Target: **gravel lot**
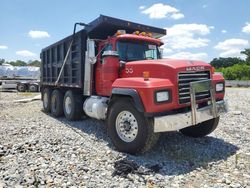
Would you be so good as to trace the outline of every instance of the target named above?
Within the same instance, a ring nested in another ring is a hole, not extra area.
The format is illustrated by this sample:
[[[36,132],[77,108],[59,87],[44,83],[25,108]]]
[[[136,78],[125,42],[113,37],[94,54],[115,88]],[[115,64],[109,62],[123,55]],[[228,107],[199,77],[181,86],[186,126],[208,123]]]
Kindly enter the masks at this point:
[[[164,133],[156,146],[152,151],[140,156],[133,156],[115,151],[106,133],[105,127],[103,122],[87,118],[80,121],[70,122],[63,118],[56,119],[42,112],[42,101],[35,101],[27,103],[14,103],[15,99],[30,97],[30,94],[1,93],[0,98],[0,188],[5,187],[123,187],[208,187],[250,187],[250,107],[250,89],[244,88],[228,88],[226,95],[229,105],[229,112],[223,116],[217,129],[209,136],[199,139],[194,139],[186,137],[177,132]],[[122,166],[122,162],[126,164]]]

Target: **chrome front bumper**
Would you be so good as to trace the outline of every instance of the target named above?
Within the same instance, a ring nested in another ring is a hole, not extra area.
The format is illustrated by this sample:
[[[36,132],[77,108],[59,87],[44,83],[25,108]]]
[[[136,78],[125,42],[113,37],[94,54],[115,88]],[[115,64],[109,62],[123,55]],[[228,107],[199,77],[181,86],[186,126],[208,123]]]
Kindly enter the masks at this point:
[[[205,121],[218,117],[223,113],[227,113],[227,103],[223,100],[215,102],[215,92],[213,86],[212,88],[211,79],[206,81],[192,82],[190,85],[191,106],[191,110],[190,112],[182,113],[171,115],[163,116],[154,118],[154,132],[162,132],[173,131],[182,129],[186,127],[192,126]],[[208,91],[209,89],[211,97],[211,99],[210,97],[211,104],[205,107],[197,109],[196,106],[195,95],[197,92]]]

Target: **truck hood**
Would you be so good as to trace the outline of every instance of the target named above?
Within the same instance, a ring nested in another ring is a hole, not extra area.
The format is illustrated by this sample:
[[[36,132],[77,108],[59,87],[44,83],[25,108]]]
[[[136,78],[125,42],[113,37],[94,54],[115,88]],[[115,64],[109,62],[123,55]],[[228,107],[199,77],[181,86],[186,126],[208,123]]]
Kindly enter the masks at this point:
[[[183,67],[186,71],[186,68],[191,68],[191,66],[194,70],[195,72],[195,68],[199,69],[200,68],[201,70],[203,66],[206,69],[211,67],[210,64],[206,63],[202,61],[183,60],[169,59],[162,59],[160,60],[150,60],[136,61],[128,62],[127,65],[139,65],[143,64],[144,66],[154,64],[152,65],[159,66],[166,66],[173,69],[183,69]]]
[[[173,80],[176,78],[178,73],[181,72],[207,71],[211,69],[211,65],[207,63],[200,61],[181,60],[167,59],[162,59],[160,60],[152,60],[134,61],[126,63],[125,69],[124,70],[122,74],[122,77],[142,77],[142,75],[144,71],[148,71],[150,73],[150,77],[155,78],[165,78]]]

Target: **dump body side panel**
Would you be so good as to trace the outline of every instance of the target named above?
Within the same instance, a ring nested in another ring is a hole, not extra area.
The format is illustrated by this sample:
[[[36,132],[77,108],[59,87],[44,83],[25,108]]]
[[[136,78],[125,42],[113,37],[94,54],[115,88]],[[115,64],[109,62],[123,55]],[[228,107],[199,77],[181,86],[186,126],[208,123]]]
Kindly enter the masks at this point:
[[[78,88],[83,88],[84,69],[85,61],[85,57],[86,45],[87,35],[85,30],[81,30],[75,34],[74,38],[74,42],[73,42],[65,65],[59,80],[57,86],[69,87]],[[69,47],[72,40],[72,35],[42,50],[41,55],[42,64],[41,67],[41,86],[49,85],[53,86],[57,80],[59,74]]]

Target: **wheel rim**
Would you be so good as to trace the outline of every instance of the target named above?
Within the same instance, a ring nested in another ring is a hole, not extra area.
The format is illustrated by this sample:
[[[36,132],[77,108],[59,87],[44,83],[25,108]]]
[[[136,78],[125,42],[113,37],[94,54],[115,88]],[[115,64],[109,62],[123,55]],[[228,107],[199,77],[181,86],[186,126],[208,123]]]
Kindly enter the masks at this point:
[[[138,123],[135,117],[131,112],[127,111],[123,111],[119,113],[116,119],[116,129],[117,133],[120,138],[121,139],[126,142],[131,142],[135,140],[137,136],[138,132]]]
[[[36,90],[36,86],[32,86],[34,85],[30,86],[30,90],[32,91],[35,91]]]
[[[65,110],[67,114],[70,114],[72,110],[72,102],[70,97],[66,97],[65,102]]]
[[[20,91],[23,91],[24,90],[24,86],[20,85],[19,88]]]
[[[48,107],[48,94],[46,93],[44,93],[43,101],[45,109],[46,108]]]

